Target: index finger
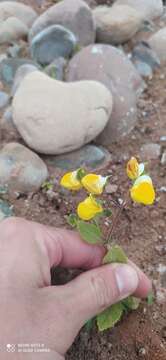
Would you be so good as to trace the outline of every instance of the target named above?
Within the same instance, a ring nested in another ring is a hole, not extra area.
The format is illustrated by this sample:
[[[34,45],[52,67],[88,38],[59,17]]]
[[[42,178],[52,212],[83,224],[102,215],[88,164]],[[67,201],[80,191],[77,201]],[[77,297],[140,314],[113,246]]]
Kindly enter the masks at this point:
[[[101,265],[103,257],[106,251],[104,247],[96,245],[91,245],[83,241],[77,232],[69,230],[61,229],[55,229],[50,227],[46,227],[42,225],[45,236],[45,240],[47,247],[50,262],[50,266],[57,265],[65,267],[81,268],[88,269]]]

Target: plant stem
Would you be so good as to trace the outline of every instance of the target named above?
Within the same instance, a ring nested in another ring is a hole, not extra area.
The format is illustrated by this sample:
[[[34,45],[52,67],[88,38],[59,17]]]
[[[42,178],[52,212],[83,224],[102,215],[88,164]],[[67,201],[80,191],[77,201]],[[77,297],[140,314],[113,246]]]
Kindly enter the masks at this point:
[[[127,197],[123,202],[118,209],[118,210],[113,219],[112,225],[110,229],[109,229],[107,234],[106,237],[106,243],[109,243],[109,241],[116,227],[121,214],[123,211],[127,203]]]
[[[94,217],[93,221],[95,225],[96,225],[99,230],[100,228],[100,227],[97,219],[95,218]]]
[[[121,208],[121,206],[116,200],[110,199],[110,203],[111,201],[116,207]]]

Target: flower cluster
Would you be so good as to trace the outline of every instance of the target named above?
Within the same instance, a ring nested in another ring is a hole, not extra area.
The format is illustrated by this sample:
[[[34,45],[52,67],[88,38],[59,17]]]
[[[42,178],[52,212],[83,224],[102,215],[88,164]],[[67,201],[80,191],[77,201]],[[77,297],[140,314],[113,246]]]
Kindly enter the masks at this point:
[[[93,219],[96,215],[101,214],[104,210],[100,202],[97,197],[102,194],[110,176],[103,176],[91,173],[87,174],[83,169],[79,169],[72,172],[67,173],[62,177],[61,182],[61,186],[73,191],[77,191],[84,188],[88,193],[88,197],[85,198],[85,200],[79,203],[77,209],[77,214],[80,219],[87,221]],[[127,164],[127,175],[133,182],[132,186],[130,190],[130,196],[134,202],[141,203],[145,205],[150,205],[154,203],[155,197],[155,193],[151,178],[145,172],[145,165],[142,163],[139,164],[136,158],[132,157]]]
[[[139,164],[136,158],[132,157],[128,163],[127,166],[127,174],[129,178],[133,181],[133,185],[131,189],[130,188],[130,193],[131,197],[134,202],[141,203],[145,205],[152,205],[155,199],[155,193],[152,181],[150,177],[150,176],[145,173],[145,166],[143,162]]]
[[[102,206],[95,196],[100,195],[101,195],[107,182],[109,177],[104,177],[100,175],[92,174],[87,174],[81,169],[79,169],[73,172],[70,172],[64,175],[61,180],[61,185],[66,188],[70,190],[76,191],[82,189],[80,188],[84,188],[89,194],[89,196],[85,198],[85,200],[79,203],[77,209],[77,213],[80,219],[85,220],[87,221],[92,219],[98,214],[103,212],[103,208]],[[81,176],[80,174],[81,171]]]

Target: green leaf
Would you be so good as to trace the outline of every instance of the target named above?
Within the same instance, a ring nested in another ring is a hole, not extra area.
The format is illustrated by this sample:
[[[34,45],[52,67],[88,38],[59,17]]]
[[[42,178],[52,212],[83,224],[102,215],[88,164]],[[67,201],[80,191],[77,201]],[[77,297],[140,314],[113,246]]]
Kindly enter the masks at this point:
[[[107,309],[97,316],[97,323],[99,331],[103,331],[108,329],[114,327],[115,324],[120,320],[123,313],[123,306],[121,302],[118,303],[113,305]]]
[[[50,77],[54,79],[56,79],[56,68],[55,67],[51,69],[50,73]]]
[[[67,216],[67,220],[68,224],[72,226],[73,228],[76,227],[77,227],[78,218],[77,215],[73,214],[69,214],[71,215]]]
[[[95,225],[96,224],[91,224],[84,221],[78,221],[77,223],[77,227],[81,237],[83,237],[81,238],[87,242],[87,243],[92,244],[101,244],[102,242],[102,234],[100,228]]]
[[[103,211],[103,215],[107,217],[110,217],[112,215],[112,211],[110,209],[106,209]]]
[[[114,263],[125,263],[123,264],[127,263],[128,260],[123,250],[120,246],[116,245],[112,247],[107,253],[103,259],[103,264]]]
[[[132,296],[129,296],[129,297],[123,300],[122,303],[125,309],[125,310],[129,311],[127,310],[135,310],[139,307],[140,301],[141,300],[137,298]]]
[[[79,168],[77,171],[77,180],[81,181],[84,176],[86,175],[86,171],[82,168]]]
[[[154,294],[152,292],[150,293],[149,294],[147,298],[147,302],[149,306],[152,305],[153,305],[155,298]]]
[[[81,46],[78,44],[76,44],[74,51],[76,53],[80,51],[81,50]]]
[[[45,190],[47,191],[48,190],[52,190],[53,188],[53,184],[51,182],[47,181],[45,181],[42,185],[41,187]]]

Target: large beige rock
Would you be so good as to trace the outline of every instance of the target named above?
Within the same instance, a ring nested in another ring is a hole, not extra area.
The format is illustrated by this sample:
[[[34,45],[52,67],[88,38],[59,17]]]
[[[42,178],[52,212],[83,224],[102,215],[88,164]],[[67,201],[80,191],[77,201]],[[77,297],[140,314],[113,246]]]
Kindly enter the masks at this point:
[[[110,91],[103,85],[97,82],[91,81],[83,81],[76,83],[65,83],[52,79],[39,71],[30,74],[25,77],[15,95],[13,102],[13,120],[18,130],[25,141],[30,147],[41,153],[50,154],[59,154],[71,151],[78,148],[94,139],[105,127],[112,111],[112,97]]]
[[[2,1],[4,2],[0,2],[0,23],[9,18],[10,17],[15,17],[22,21],[25,24],[30,27],[36,18],[37,17],[37,13],[30,7],[21,3],[20,3],[13,1]]]
[[[75,34],[78,39],[79,44],[84,46],[95,42],[95,25],[91,10],[85,2],[81,0],[63,0],[52,6],[45,12],[40,16],[38,18],[34,23],[30,31],[29,35],[30,41],[38,33],[44,29],[52,25],[61,25],[67,28]]]
[[[100,6],[96,8],[93,12],[94,17],[96,22],[97,32],[97,41],[102,43],[119,44],[126,42],[130,39],[139,31],[142,26],[142,21],[143,23],[142,17],[139,12],[130,6],[126,5],[115,5],[111,7],[105,6]]]
[[[160,59],[161,63],[165,63],[166,61],[166,27],[164,27],[151,36],[149,40],[148,41],[149,44],[156,53],[157,54],[159,59]]]
[[[161,16],[163,12],[163,4],[162,0],[117,0],[116,3],[116,5],[122,4],[124,5],[128,5],[140,12],[140,14],[145,18],[143,19],[151,20]]]
[[[26,37],[28,33],[28,28],[22,21],[15,17],[10,17],[1,23],[0,24],[0,44],[10,43],[11,42]]]

